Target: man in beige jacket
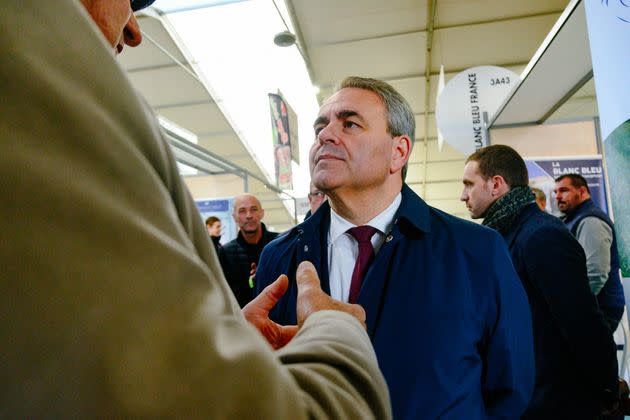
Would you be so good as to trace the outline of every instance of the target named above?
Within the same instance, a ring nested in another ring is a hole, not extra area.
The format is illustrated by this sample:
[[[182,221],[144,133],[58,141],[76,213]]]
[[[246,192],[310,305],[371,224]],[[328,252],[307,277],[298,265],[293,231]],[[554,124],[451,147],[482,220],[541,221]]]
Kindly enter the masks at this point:
[[[0,249],[0,331],[2,349],[0,364],[0,417],[25,418],[50,417],[178,417],[298,419],[303,418],[390,418],[388,393],[363,325],[364,313],[360,307],[336,302],[321,292],[314,269],[308,263],[298,268],[300,295],[297,302],[300,328],[270,323],[266,314],[287,287],[283,276],[245,309],[243,317],[227,286],[203,224],[177,170],[177,166],[152,113],[136,94],[109,50],[138,45],[142,37],[128,0],[1,0],[0,5]],[[152,2],[130,1],[134,9]]]

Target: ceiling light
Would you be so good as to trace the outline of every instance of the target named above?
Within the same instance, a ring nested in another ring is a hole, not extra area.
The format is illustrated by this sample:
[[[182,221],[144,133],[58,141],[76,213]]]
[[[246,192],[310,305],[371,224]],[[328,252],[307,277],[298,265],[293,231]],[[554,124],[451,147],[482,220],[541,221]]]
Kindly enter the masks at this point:
[[[274,37],[274,42],[277,46],[282,47],[288,47],[294,45],[296,41],[296,39],[295,35],[288,31],[278,32]]]

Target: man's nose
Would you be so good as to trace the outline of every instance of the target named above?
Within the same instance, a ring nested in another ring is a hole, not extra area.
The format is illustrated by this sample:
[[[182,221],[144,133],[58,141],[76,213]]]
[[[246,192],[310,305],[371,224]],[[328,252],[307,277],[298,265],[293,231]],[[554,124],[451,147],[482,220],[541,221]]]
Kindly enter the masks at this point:
[[[330,123],[321,129],[317,136],[317,141],[322,144],[328,142],[339,143],[339,135],[333,123]]]
[[[142,36],[138,21],[137,22],[136,16],[132,14],[124,29],[124,43],[131,47],[135,47],[139,45],[142,41]]]
[[[460,201],[466,202],[468,199],[468,197],[466,193],[464,192],[466,191],[462,191],[461,195],[460,196]]]

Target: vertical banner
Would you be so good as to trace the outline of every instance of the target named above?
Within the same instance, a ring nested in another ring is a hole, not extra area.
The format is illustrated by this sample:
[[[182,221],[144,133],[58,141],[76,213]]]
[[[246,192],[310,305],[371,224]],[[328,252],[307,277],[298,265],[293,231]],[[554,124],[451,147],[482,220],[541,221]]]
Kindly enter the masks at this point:
[[[558,209],[553,192],[555,184],[554,180],[561,175],[572,174],[577,174],[583,176],[587,181],[593,202],[601,208],[604,212],[608,213],[606,188],[602,160],[602,156],[589,156],[583,157],[526,158],[525,161],[529,176],[529,185],[543,191],[547,198],[547,211],[557,216],[562,215]]]
[[[232,216],[233,204],[234,198],[228,198],[226,199],[205,199],[195,200],[196,205],[204,222],[210,216],[218,217],[221,221],[222,228],[221,243],[224,244],[236,238],[237,230],[235,222]]]
[[[293,189],[292,182],[292,172],[291,161],[292,159],[290,130],[289,123],[289,114],[286,103],[280,95],[268,93],[270,106],[273,144],[274,148],[275,173],[277,185],[281,189]]]
[[[628,57],[628,47],[630,43],[630,8],[627,0],[584,0],[589,39],[601,126],[601,131],[610,187],[613,214],[622,274],[625,279],[624,288],[630,287],[630,202],[629,198],[630,184],[630,63]]]

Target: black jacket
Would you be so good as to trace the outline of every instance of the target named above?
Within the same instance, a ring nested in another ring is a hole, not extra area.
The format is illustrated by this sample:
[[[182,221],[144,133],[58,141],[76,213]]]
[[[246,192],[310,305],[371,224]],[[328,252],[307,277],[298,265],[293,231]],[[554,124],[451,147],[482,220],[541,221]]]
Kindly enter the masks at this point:
[[[218,256],[219,253],[221,248],[222,248],[222,244],[220,242],[221,236],[210,236]]]
[[[241,308],[251,301],[253,297],[253,289],[249,281],[252,262],[258,264],[261,252],[266,245],[278,236],[278,233],[267,231],[266,226],[261,222],[263,233],[261,240],[256,244],[248,244],[239,231],[237,238],[227,243],[218,251],[220,261],[225,277],[233,292]]]
[[[559,219],[539,210],[535,202],[525,206],[504,236],[512,256],[513,263],[527,293],[532,313],[536,367],[536,382],[533,397],[523,418],[542,419],[572,418],[577,419],[593,419],[598,415],[600,403],[606,389],[617,390],[617,369],[616,348],[613,338],[588,284],[585,255],[581,246]]]

